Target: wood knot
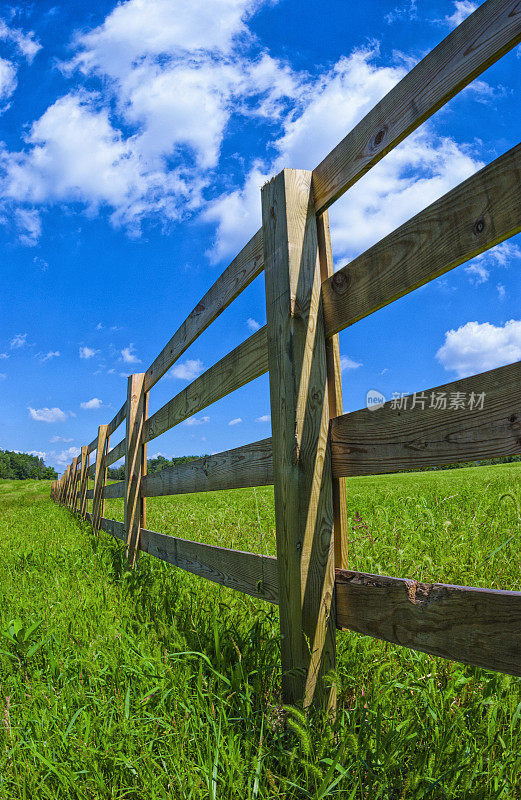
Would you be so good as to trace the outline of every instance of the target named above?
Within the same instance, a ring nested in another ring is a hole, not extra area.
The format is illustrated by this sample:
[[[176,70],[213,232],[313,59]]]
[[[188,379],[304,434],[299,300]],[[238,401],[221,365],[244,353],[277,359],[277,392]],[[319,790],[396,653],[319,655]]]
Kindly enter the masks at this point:
[[[291,302],[290,314],[292,318],[298,319],[302,319],[303,313],[302,308],[299,302],[296,298],[292,297]]]
[[[371,143],[370,148],[373,151],[380,147],[385,138],[388,131],[388,127],[384,124],[378,131],[375,135]]]
[[[474,227],[474,233],[475,235],[479,235],[484,231],[485,227],[485,221],[482,217],[475,222]]]
[[[331,281],[333,290],[338,293],[342,293],[346,290],[349,283],[349,278],[343,270],[334,274]]]

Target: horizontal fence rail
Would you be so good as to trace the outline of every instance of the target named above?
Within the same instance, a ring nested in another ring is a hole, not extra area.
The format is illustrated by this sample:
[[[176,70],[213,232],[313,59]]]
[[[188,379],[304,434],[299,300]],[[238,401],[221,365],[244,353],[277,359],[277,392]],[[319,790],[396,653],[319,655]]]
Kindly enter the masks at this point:
[[[382,408],[361,410],[335,418],[331,423],[331,439],[333,471],[338,476],[379,474],[515,455],[521,455],[521,361],[517,363],[388,402]]]
[[[191,573],[246,594],[274,603],[278,603],[278,589],[275,558],[251,553],[228,549],[177,538],[141,528],[139,543],[140,550]],[[126,538],[124,523],[102,518],[99,525],[102,529],[124,542]]]
[[[271,438],[255,443],[203,458],[178,464],[147,475],[142,479],[141,492],[143,497],[150,497],[240,488],[273,484],[273,470]]]
[[[332,335],[510,237],[521,231],[521,143],[465,181],[338,271],[322,284],[326,333]]]
[[[337,626],[433,655],[514,675],[521,676],[521,592],[507,591],[437,584],[426,584],[412,580],[338,570],[336,574]]]
[[[415,470],[521,454],[521,362],[343,415],[338,332],[521,231],[521,143],[506,152],[334,273],[327,208],[405,138],[493,63],[521,42],[521,5],[518,0],[487,0],[400,81],[311,172],[285,169],[262,189],[262,226],[212,285],[145,372],[128,376],[127,401],[51,487],[51,497],[91,523],[95,535],[102,530],[125,543],[127,563],[132,569],[140,551],[196,575],[279,606],[284,702],[335,706],[335,695],[325,676],[335,663],[335,628],[350,630],[434,655],[521,676],[521,593],[436,584],[347,571],[347,516],[343,477]],[[212,546],[158,533],[147,528],[147,498],[268,485],[274,484],[277,558]],[[147,475],[147,443],[268,371],[273,425],[272,438],[181,463]],[[268,324],[217,362],[149,417],[149,392],[197,338],[263,270]],[[105,499],[123,498],[124,522],[105,518]],[[107,484],[107,468],[124,458],[124,480]],[[111,436],[125,422],[125,434],[112,448]]]

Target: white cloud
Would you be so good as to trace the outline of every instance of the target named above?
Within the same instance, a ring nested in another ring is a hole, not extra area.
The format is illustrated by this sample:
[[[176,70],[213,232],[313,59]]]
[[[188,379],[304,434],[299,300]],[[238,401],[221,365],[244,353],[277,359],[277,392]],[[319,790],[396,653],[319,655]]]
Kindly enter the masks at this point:
[[[19,208],[15,210],[15,219],[17,227],[19,231],[19,238],[21,243],[29,247],[36,246],[41,235],[42,229],[40,215],[36,209]]]
[[[271,416],[270,414],[266,414],[261,416],[256,419],[257,422],[266,423],[267,423],[271,421]]]
[[[0,353],[0,360],[8,359],[9,357],[10,356],[6,353]]]
[[[255,163],[246,177],[242,187],[213,200],[204,212],[204,219],[217,224],[216,243],[208,253],[214,261],[234,254],[257,229],[260,221],[260,189],[269,176],[287,167],[312,169],[403,76],[407,69],[402,65],[383,67],[376,66],[377,48],[354,51],[349,57],[342,57],[331,70],[306,86],[294,111],[284,119],[282,134],[273,144],[278,156],[269,164]],[[449,138],[435,135],[427,123],[411,135],[357,182],[356,190],[348,192],[329,210],[335,258],[349,260],[370,246],[483,166],[466,149]]]
[[[27,333],[23,334],[16,334],[10,342],[10,347],[13,349],[19,349],[24,347],[27,343],[27,338],[28,334]]]
[[[8,27],[4,21],[0,19],[0,40],[9,41],[15,45],[20,54],[24,56],[30,64],[37,52],[41,49],[41,44],[35,38],[35,34],[31,31],[26,33],[19,29]]]
[[[486,282],[490,275],[490,270],[495,266],[504,267],[509,266],[509,262],[515,259],[521,259],[521,249],[518,245],[508,241],[506,241],[481,254],[472,260],[464,269],[469,278],[473,284],[478,285]]]
[[[0,380],[2,380],[6,379],[7,376],[6,373],[0,373]]]
[[[29,456],[30,455],[35,456],[43,460],[45,460],[47,456],[45,452],[33,450],[28,451]]]
[[[496,287],[498,292],[498,296],[500,300],[504,299],[506,295],[506,290],[503,284],[499,283],[498,283]]]
[[[478,4],[470,1],[471,0],[455,0],[454,5],[454,11],[451,15],[447,15],[442,22],[451,28],[454,28],[461,24],[465,19],[477,9]]]
[[[342,373],[346,370],[351,370],[356,369],[362,366],[362,362],[357,362],[347,356],[340,356],[340,366]]]
[[[185,420],[184,424],[190,426],[195,426],[208,423],[210,420],[210,416],[205,416],[198,418],[193,416]]]
[[[96,330],[102,330],[104,327],[102,323],[100,321],[96,326]]]
[[[128,347],[121,349],[121,357],[124,363],[141,363],[141,358],[140,360],[134,352],[133,352],[135,348],[132,342]]]
[[[95,397],[90,400],[80,403],[80,407],[83,409],[98,409],[102,406],[102,402],[99,398]]]
[[[254,332],[260,329],[261,326],[259,322],[252,318],[248,318],[247,321],[247,325],[250,331]]]
[[[51,408],[47,408],[35,409],[29,406],[29,413],[32,420],[49,423],[62,422],[66,420],[67,414],[57,407]]]
[[[68,443],[72,442],[74,440],[71,438],[63,437],[58,435],[54,435],[50,440],[51,443],[55,443],[59,442]]]
[[[99,351],[99,350],[94,349],[87,346],[79,346],[79,355],[80,359],[89,359],[95,356]]]
[[[10,97],[16,88],[17,84],[16,73],[16,68],[13,63],[4,58],[0,58],[0,101],[3,101]]]
[[[74,446],[72,446],[69,448],[64,450],[57,454],[53,453],[54,460],[60,465],[64,465],[68,464],[71,460],[81,454],[81,449]]]
[[[187,359],[186,361],[178,363],[172,367],[168,374],[174,377],[182,380],[191,381],[198,377],[203,371],[203,362],[199,359]]]
[[[46,353],[38,353],[36,357],[39,358],[40,361],[44,362],[60,356],[60,352],[58,351],[49,351]]]
[[[238,417],[239,418],[235,418],[229,421],[228,425],[230,426],[234,426],[238,424],[242,423],[242,418]]]
[[[446,331],[444,345],[436,352],[436,357],[446,370],[455,371],[459,377],[464,377],[517,361],[521,359],[521,320],[510,320],[502,326],[488,323],[469,322],[455,330]]]

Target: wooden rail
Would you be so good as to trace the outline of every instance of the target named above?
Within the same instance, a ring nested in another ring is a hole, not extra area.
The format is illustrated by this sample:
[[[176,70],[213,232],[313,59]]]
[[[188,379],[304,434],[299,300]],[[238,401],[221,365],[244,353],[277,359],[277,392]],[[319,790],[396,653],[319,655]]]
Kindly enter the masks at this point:
[[[351,630],[433,655],[515,675],[521,676],[521,592],[505,591],[438,584],[425,584],[414,580],[338,570],[336,574],[337,624],[339,628]]]
[[[100,529],[125,542],[127,563],[134,568],[140,550],[208,580],[280,605],[283,701],[335,706],[334,690],[325,676],[335,665],[335,628],[349,629],[432,654],[521,676],[521,593],[432,584],[348,571],[345,477],[417,469],[521,453],[521,362],[386,403],[382,408],[343,414],[338,332],[422,285],[521,231],[521,145],[516,146],[442,197],[334,274],[327,208],[393,148],[495,61],[521,41],[521,3],[517,0],[487,0],[404,77],[311,172],[284,169],[262,189],[262,227],[214,283],[145,372],[129,376],[127,398],[121,408],[51,487],[52,498],[90,521],[96,534]],[[240,488],[274,483],[277,559],[170,537],[146,528],[147,497]],[[146,443],[269,370],[273,437],[146,475]],[[221,312],[265,269],[267,325],[221,359],[148,418],[148,392]],[[104,517],[104,499],[123,497],[124,523]],[[125,481],[107,485],[107,467],[125,458]],[[125,421],[125,438],[110,450],[110,436]]]
[[[331,425],[331,442],[334,473],[339,476],[376,474],[394,472],[521,454],[521,362],[516,363],[389,402],[379,409],[358,411],[333,419]]]
[[[197,492],[203,492],[235,488],[242,488],[273,484],[272,442],[270,438],[255,443],[217,454],[175,465],[144,477],[141,483],[141,492],[143,497],[152,497]]]

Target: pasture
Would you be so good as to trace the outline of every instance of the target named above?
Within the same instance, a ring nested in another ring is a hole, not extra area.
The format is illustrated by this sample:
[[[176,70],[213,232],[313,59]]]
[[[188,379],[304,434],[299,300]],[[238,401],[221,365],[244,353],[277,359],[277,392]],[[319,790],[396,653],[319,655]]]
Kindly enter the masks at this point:
[[[124,547],[102,531],[95,539],[89,526],[49,499],[49,482],[1,481],[0,492],[0,799],[28,798],[210,799],[299,798],[464,798],[468,800],[521,797],[521,679],[449,662],[351,633],[338,634],[338,669],[330,678],[338,683],[339,701],[335,722],[316,716],[310,719],[281,705],[278,615],[276,607],[211,583],[142,554],[135,572],[125,569]],[[520,464],[347,479],[349,568],[430,581],[521,590],[519,547],[521,515]],[[175,536],[258,553],[276,554],[272,487],[148,499],[148,527]],[[123,501],[108,500],[105,513],[108,518],[123,519]]]

